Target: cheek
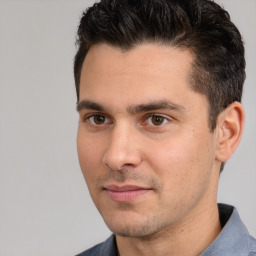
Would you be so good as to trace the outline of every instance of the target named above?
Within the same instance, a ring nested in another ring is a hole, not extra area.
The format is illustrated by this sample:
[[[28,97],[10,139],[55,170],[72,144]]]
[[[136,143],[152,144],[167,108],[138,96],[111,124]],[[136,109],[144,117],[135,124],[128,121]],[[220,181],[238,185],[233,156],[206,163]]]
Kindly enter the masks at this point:
[[[92,179],[95,174],[97,174],[96,169],[98,172],[100,166],[102,165],[102,156],[103,158],[102,144],[97,143],[97,140],[92,137],[87,135],[87,134],[80,130],[78,130],[77,141],[77,148],[79,161],[81,169],[83,173],[85,179]]]
[[[152,145],[148,146],[146,150],[147,150],[147,154],[148,158],[152,157],[151,160],[160,167],[161,166],[163,171],[172,170],[174,171],[182,168],[182,169],[194,162],[196,157],[198,156],[198,150],[197,146],[190,140],[186,138],[171,137],[159,143],[157,142],[153,142]]]
[[[149,164],[157,171],[157,175],[170,187],[182,186],[186,190],[190,190],[192,186],[199,182],[207,176],[212,168],[214,156],[210,150],[212,141],[210,137],[202,134],[191,133],[189,137],[187,132],[186,136],[179,136],[167,138],[156,146],[156,142],[149,146],[146,154]]]
[[[161,202],[160,202],[162,209],[167,209],[166,215],[175,213],[179,216],[190,207],[192,207],[203,197],[206,192],[210,182],[213,163],[211,154],[208,149],[207,143],[203,143],[190,140],[172,140],[164,142],[160,148],[151,146],[151,152],[147,153],[154,156],[149,164],[161,182],[162,186],[161,195]],[[173,213],[169,213],[168,209],[172,209]],[[157,150],[152,151],[157,148]]]

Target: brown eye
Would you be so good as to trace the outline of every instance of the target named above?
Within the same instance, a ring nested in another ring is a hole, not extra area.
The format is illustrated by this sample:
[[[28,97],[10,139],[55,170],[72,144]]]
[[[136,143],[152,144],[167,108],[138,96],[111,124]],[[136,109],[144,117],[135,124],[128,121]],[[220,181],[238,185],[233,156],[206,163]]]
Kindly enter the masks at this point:
[[[97,115],[96,114],[93,118],[94,123],[98,125],[103,124],[105,121],[105,117],[103,116]]]
[[[164,122],[164,118],[161,116],[152,116],[151,121],[152,119],[152,124],[156,125],[160,125]]]
[[[160,126],[168,122],[169,121],[166,117],[159,115],[151,115],[151,116],[147,118],[146,122],[150,125],[155,126]]]
[[[108,123],[111,121],[108,118],[103,115],[95,114],[93,116],[92,114],[89,118],[88,116],[88,120],[94,125],[102,125],[106,123]]]

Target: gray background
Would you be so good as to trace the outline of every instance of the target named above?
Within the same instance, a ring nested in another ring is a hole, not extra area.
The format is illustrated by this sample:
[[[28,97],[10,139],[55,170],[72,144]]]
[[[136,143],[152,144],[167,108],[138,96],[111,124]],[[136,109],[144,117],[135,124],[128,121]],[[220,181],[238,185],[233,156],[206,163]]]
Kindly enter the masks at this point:
[[[73,255],[106,238],[110,233],[90,200],[78,163],[76,152],[76,135],[78,116],[75,110],[76,98],[72,70],[72,63],[75,52],[75,35],[81,12],[94,1],[68,0],[39,1],[35,0],[0,0],[0,123],[1,127],[0,140],[0,256],[64,256]],[[229,12],[243,35],[246,47],[247,73],[243,101],[246,112],[246,124],[243,139],[236,153],[227,164],[220,181],[219,201],[234,204],[238,209],[242,218],[252,234],[256,237],[256,134],[256,61],[256,16],[256,0],[220,0]]]

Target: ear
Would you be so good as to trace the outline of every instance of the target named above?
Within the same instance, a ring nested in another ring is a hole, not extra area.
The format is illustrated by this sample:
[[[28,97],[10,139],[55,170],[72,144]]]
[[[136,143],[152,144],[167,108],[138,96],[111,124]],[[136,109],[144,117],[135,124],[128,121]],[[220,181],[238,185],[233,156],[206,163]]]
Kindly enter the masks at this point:
[[[217,128],[218,130],[217,151],[216,152],[216,160],[223,162],[227,161],[235,151],[241,139],[243,130],[245,117],[244,116],[244,110],[242,105],[238,102],[233,102],[219,115]]]

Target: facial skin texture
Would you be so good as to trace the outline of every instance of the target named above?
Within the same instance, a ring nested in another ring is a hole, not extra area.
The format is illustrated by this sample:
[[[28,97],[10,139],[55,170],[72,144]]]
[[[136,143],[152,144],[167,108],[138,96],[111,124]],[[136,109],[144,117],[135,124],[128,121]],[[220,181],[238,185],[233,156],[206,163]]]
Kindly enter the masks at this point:
[[[91,47],[85,59],[81,73],[79,113],[80,117],[77,142],[80,165],[92,198],[109,229],[116,234],[120,255],[175,255],[186,255],[190,245],[191,255],[198,255],[217,235],[220,231],[216,198],[220,164],[232,154],[220,152],[220,142],[226,133],[229,138],[233,133],[225,132],[225,129],[217,127],[214,132],[210,132],[208,121],[208,101],[204,95],[194,92],[189,86],[189,77],[193,57],[189,51],[153,44],[144,44],[126,52],[103,43]],[[145,248],[145,242],[154,241],[152,247]],[[169,251],[166,251],[167,246],[159,246],[167,240]],[[157,254],[152,254],[154,250],[158,250]],[[125,190],[129,193],[115,190]]]

